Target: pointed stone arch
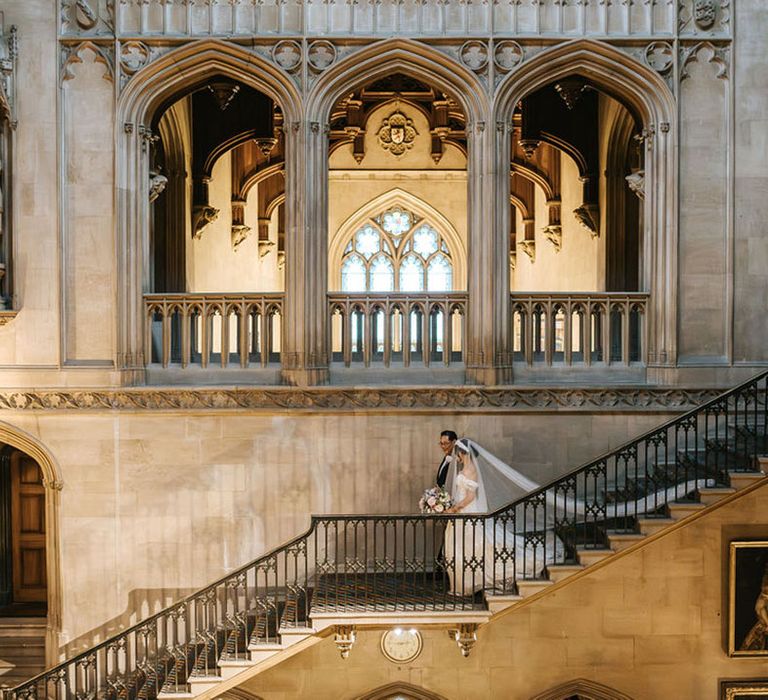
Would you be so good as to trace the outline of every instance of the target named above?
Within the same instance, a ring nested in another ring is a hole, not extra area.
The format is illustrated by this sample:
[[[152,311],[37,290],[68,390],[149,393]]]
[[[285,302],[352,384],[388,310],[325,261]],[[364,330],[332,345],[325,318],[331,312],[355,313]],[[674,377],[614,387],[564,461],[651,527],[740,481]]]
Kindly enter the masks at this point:
[[[213,75],[223,75],[258,90],[280,105],[286,125],[298,124],[303,114],[301,96],[296,86],[286,74],[265,59],[241,46],[214,39],[205,39],[179,47],[144,67],[131,78],[118,100],[116,129],[117,233],[117,297],[118,301],[117,366],[124,374],[124,383],[142,383],[144,376],[143,294],[149,287],[148,243],[149,227],[147,132],[153,114],[176,95]],[[289,198],[299,200],[296,164],[302,156],[295,140],[296,130],[287,127],[285,137],[286,192]],[[286,229],[294,225],[296,207],[286,208]]]
[[[52,454],[35,436],[7,422],[0,421],[0,443],[11,446],[33,458],[41,470],[45,489],[46,551],[46,565],[48,596],[45,653],[47,666],[51,666],[59,661],[62,611],[62,589],[60,555],[60,495],[63,485],[60,468]]]
[[[497,203],[506,202],[508,195],[510,128],[514,107],[525,95],[566,76],[579,74],[622,103],[642,122],[645,141],[645,198],[643,204],[644,233],[640,277],[642,290],[650,293],[647,335],[649,367],[667,367],[676,365],[677,349],[677,283],[678,214],[677,109],[674,96],[665,82],[655,71],[608,44],[590,39],[580,39],[560,44],[542,52],[525,62],[503,80],[496,93],[493,111],[499,137],[497,148]],[[496,226],[508,229],[508,207],[499,206],[496,212]]]
[[[444,697],[409,683],[403,682],[397,682],[382,686],[356,698],[356,700],[389,700],[398,695],[403,695],[410,700],[446,700]]]
[[[575,696],[583,700],[632,700],[631,697],[607,686],[587,679],[580,678],[567,682],[533,697],[531,700],[568,700]]]
[[[312,247],[308,244],[304,253],[305,258],[327,257],[328,241],[328,141],[325,131],[332,105],[345,92],[396,71],[423,81],[449,94],[461,105],[467,119],[467,287],[470,299],[468,322],[467,379],[472,382],[496,383],[501,379],[492,368],[497,357],[501,356],[496,339],[500,326],[489,310],[505,303],[498,290],[508,284],[508,265],[499,263],[498,251],[504,243],[493,229],[493,182],[485,175],[493,169],[494,149],[494,133],[485,126],[491,113],[491,105],[485,89],[477,76],[449,55],[418,41],[395,38],[375,43],[351,55],[325,71],[310,92],[305,106],[309,126],[305,166],[313,196],[308,198],[304,218],[316,239]],[[328,265],[312,271],[316,278],[312,280],[314,297],[328,289]],[[318,354],[327,357],[327,324],[323,324],[312,333]],[[307,298],[302,312],[305,319],[322,312],[314,299]],[[290,286],[286,275],[286,289]],[[288,318],[286,325],[293,326]]]
[[[331,233],[328,250],[329,268],[334,279],[339,271],[338,262],[342,257],[346,243],[363,221],[381,211],[397,205],[401,205],[435,224],[449,244],[454,268],[454,279],[461,282],[466,281],[466,245],[452,223],[440,211],[424,200],[400,188],[394,188],[367,202],[345,220],[337,230]]]

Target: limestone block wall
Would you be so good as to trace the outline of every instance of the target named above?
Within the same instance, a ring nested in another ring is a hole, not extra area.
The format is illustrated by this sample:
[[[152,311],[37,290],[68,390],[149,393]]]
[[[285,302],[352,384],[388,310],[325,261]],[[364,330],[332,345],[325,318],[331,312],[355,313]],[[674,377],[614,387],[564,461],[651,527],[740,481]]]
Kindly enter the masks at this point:
[[[67,651],[80,649],[122,624],[133,621],[214,580],[307,529],[311,513],[414,513],[420,492],[432,483],[441,455],[437,443],[440,430],[450,428],[470,436],[536,480],[545,482],[670,417],[654,413],[511,414],[469,413],[454,415],[399,413],[340,414],[129,412],[22,412],[3,419],[37,438],[51,452],[63,483],[57,523],[60,545],[62,643]]]
[[[298,697],[350,700],[388,683],[407,682],[452,700],[527,699],[579,677],[604,684],[637,700],[717,698],[719,680],[765,677],[765,658],[729,658],[725,651],[728,543],[733,539],[768,537],[764,514],[768,505],[768,488],[764,486],[653,542],[577,579],[547,597],[501,616],[478,631],[478,643],[466,660],[444,630],[423,630],[424,650],[410,665],[398,666],[386,661],[379,649],[380,631],[361,631],[347,661],[340,658],[332,637],[244,684],[243,688],[266,700],[285,700]]]

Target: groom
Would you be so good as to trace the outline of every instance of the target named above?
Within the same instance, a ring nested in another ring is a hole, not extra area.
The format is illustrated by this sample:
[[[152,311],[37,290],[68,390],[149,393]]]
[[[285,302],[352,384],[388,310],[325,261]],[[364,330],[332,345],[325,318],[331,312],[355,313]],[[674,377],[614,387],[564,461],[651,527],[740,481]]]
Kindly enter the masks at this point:
[[[443,430],[440,435],[439,445],[443,452],[443,457],[438,468],[436,478],[437,487],[444,488],[445,486],[450,464],[453,458],[452,455],[457,438],[457,434],[451,430]]]

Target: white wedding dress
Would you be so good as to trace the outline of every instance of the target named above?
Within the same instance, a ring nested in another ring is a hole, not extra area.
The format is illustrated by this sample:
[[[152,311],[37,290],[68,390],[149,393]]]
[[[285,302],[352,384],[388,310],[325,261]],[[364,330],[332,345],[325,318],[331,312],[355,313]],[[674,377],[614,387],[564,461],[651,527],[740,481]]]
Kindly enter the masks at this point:
[[[450,592],[455,595],[470,595],[481,589],[514,590],[514,579],[541,578],[547,565],[564,561],[564,544],[555,533],[555,524],[561,516],[566,520],[586,516],[588,509],[597,501],[586,501],[550,491],[539,491],[540,485],[500,460],[481,446],[464,437],[461,441],[469,450],[467,454],[475,467],[476,480],[469,479],[458,470],[459,459],[452,459],[447,482],[454,503],[462,502],[471,490],[476,496],[458,515],[463,516],[450,520],[445,531],[443,549],[444,565],[450,579]],[[657,491],[635,501],[602,503],[603,518],[634,517],[657,509],[660,499],[671,500],[680,492],[712,485],[711,479],[694,479]],[[539,490],[537,502],[526,504],[522,497]],[[504,507],[514,503],[512,508]]]

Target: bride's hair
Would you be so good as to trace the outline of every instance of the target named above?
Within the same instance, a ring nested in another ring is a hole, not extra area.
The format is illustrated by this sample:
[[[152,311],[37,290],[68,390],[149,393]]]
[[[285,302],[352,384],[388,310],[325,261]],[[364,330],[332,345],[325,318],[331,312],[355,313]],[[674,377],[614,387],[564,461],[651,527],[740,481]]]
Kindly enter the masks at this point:
[[[455,445],[457,449],[463,452],[472,456],[476,456],[477,454],[476,452],[469,443],[469,441],[465,438],[461,438],[456,441]]]

